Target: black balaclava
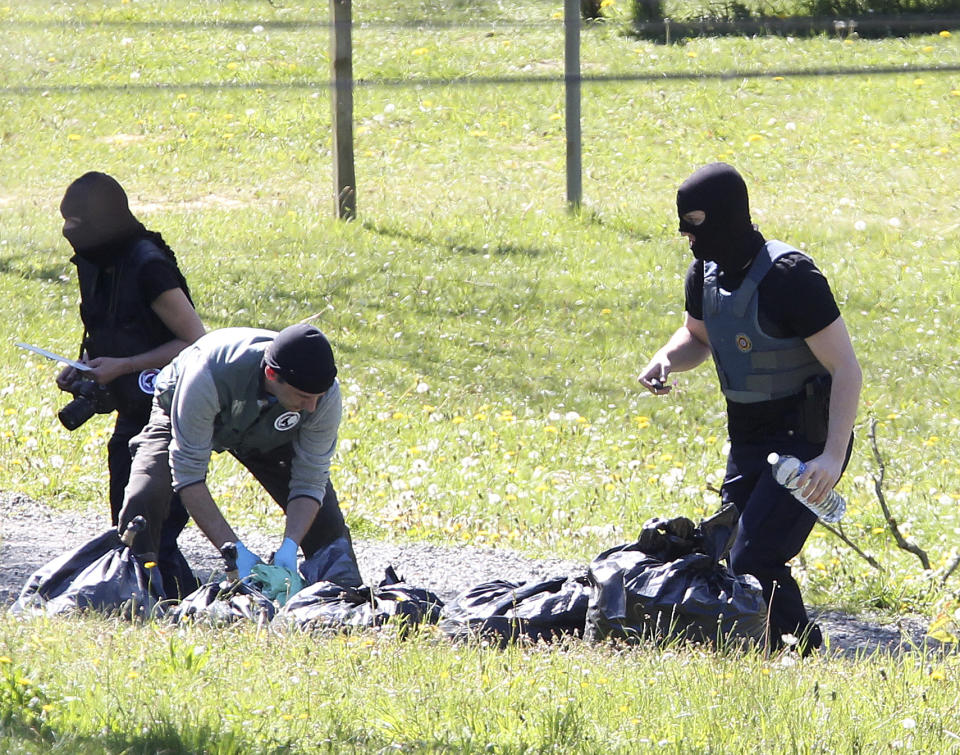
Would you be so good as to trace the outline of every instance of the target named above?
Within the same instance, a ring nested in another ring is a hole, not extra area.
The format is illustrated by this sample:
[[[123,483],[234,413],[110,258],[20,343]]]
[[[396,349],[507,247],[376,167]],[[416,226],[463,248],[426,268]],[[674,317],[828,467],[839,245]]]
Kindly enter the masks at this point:
[[[120,184],[109,175],[98,172],[88,172],[69,185],[61,202],[60,211],[64,219],[73,218],[78,221],[74,228],[64,229],[63,234],[78,255],[99,266],[109,265],[131,237],[145,233],[145,229],[130,211],[126,194]]]
[[[327,339],[321,331],[312,325],[301,323],[284,328],[267,347],[264,358],[264,364],[274,369],[284,381],[296,389],[312,394],[325,393],[333,384],[337,371],[331,346]]]
[[[709,164],[697,170],[681,185],[677,193],[677,208],[680,219],[679,231],[694,234],[695,240],[691,250],[697,259],[715,261],[724,272],[734,274],[746,267],[756,254],[765,239],[752,225],[746,184],[736,169],[727,164],[718,162]],[[683,215],[696,209],[705,212],[705,221],[698,226],[684,220]]]

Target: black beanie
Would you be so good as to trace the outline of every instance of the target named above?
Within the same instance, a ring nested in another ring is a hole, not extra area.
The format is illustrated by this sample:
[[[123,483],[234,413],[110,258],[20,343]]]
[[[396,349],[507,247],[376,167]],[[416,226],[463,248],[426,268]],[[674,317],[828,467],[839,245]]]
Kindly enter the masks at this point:
[[[324,393],[332,386],[337,373],[334,357],[330,343],[321,331],[312,325],[301,323],[284,328],[267,347],[264,358],[265,364],[275,370],[284,381],[298,390],[312,394]]]

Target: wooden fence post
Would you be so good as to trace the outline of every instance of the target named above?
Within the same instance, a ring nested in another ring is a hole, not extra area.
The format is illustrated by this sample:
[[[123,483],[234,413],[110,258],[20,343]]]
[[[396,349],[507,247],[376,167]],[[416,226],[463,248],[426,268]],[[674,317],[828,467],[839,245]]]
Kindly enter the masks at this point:
[[[579,209],[582,199],[582,154],[581,107],[580,39],[580,0],[565,0],[564,11],[565,35],[565,103],[567,200],[570,210]]]
[[[335,210],[338,218],[348,220],[356,218],[356,186],[353,141],[353,85],[352,62],[352,13],[351,0],[330,0],[330,16],[332,21],[331,44],[332,87],[331,92],[333,138]]]

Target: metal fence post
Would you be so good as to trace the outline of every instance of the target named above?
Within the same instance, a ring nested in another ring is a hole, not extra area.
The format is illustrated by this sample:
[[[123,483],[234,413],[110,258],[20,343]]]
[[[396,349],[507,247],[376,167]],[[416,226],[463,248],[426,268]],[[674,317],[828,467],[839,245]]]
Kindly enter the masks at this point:
[[[356,187],[353,140],[352,14],[351,0],[330,0],[332,88],[331,92],[334,170],[335,211],[338,218],[348,220],[354,219],[356,215]]]
[[[582,200],[581,87],[580,60],[580,0],[565,0],[564,11],[565,37],[565,88],[566,159],[567,201],[570,209],[578,209]]]

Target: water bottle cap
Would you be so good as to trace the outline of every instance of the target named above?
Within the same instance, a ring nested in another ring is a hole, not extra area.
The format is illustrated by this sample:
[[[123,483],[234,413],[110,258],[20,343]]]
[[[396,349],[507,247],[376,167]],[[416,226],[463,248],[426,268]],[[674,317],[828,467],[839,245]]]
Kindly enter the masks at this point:
[[[771,452],[767,458],[767,462],[772,465],[777,463],[781,457],[775,452]]]

